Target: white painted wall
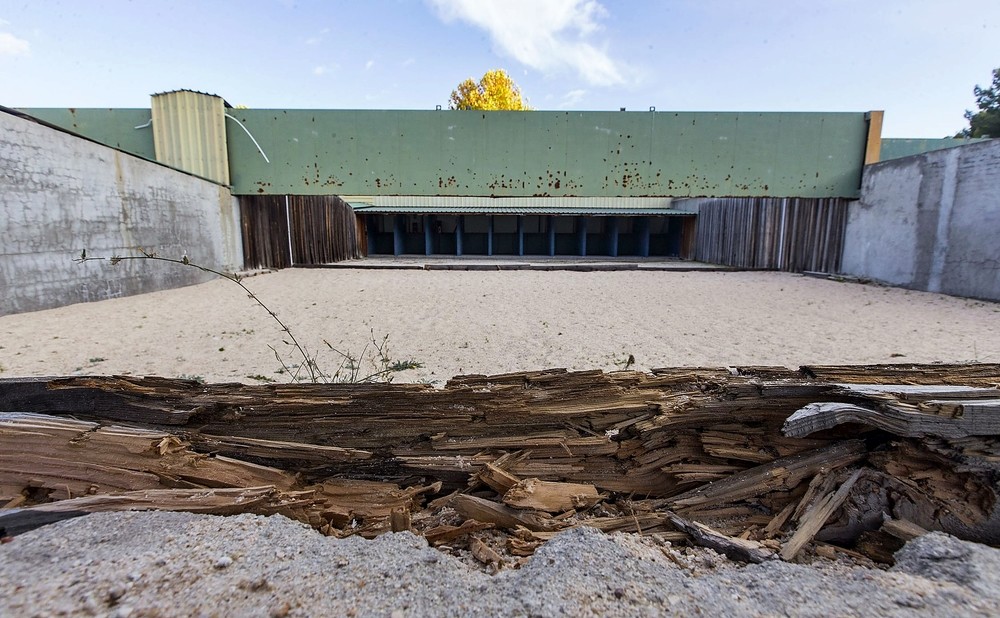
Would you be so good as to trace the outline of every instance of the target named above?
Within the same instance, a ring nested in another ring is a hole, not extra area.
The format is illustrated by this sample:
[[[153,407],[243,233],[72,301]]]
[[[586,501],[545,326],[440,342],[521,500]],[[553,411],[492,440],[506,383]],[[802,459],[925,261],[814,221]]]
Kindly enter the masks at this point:
[[[866,168],[860,200],[850,207],[842,265],[845,274],[869,278],[908,288],[1000,301],[1000,139],[883,162]]]
[[[187,256],[196,263],[226,271],[239,270],[243,263],[238,204],[228,188],[0,111],[0,315],[36,310],[178,287],[202,282],[213,277],[192,268],[148,261],[123,262],[114,267],[106,262],[74,263],[84,248],[92,256],[137,255],[139,247],[166,257]]]

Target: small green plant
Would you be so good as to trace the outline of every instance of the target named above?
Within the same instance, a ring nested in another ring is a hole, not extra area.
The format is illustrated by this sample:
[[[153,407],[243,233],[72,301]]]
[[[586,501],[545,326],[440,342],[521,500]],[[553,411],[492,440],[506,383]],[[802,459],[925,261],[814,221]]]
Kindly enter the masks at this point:
[[[399,372],[423,367],[423,364],[413,359],[409,359],[407,360],[396,361],[390,366],[390,370],[394,372]]]
[[[107,359],[103,357],[93,357],[88,359],[88,362],[93,363],[98,363],[106,361]]]
[[[197,375],[182,374],[177,376],[177,378],[183,380],[187,380],[196,382],[200,384],[204,384],[205,380],[203,376]]]
[[[253,374],[245,376],[248,378],[262,382],[271,383],[277,382],[272,378],[259,374]]]

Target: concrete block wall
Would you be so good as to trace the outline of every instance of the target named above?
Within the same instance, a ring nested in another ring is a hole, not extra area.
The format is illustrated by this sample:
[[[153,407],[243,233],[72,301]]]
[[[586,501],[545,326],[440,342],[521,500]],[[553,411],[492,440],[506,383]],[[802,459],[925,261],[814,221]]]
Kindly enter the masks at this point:
[[[192,268],[150,261],[126,261],[114,266],[105,261],[80,264],[74,262],[84,248],[91,256],[138,255],[138,247],[166,257],[189,256],[193,262],[227,271],[241,269],[243,264],[238,205],[228,188],[34,122],[28,119],[0,111],[0,315],[30,311],[172,288],[203,282],[214,277]]]
[[[989,300],[1000,301],[1000,139],[983,142],[885,162],[866,167],[860,200],[852,204],[849,211],[842,265],[843,273],[877,280],[907,288]]]

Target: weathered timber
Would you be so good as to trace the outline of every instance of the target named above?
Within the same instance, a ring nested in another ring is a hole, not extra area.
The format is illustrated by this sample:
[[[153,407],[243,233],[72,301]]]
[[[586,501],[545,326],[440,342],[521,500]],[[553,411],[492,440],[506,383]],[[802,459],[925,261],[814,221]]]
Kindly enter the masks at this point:
[[[503,495],[502,501],[509,506],[520,509],[533,509],[553,513],[557,513],[573,509],[584,509],[595,505],[600,499],[597,489],[592,485],[543,481],[536,478],[530,478],[519,481],[508,489]]]
[[[472,479],[475,484],[480,481],[488,486],[502,496],[521,480],[519,478],[503,469],[495,462],[485,465],[477,474],[473,475]]]
[[[961,534],[963,528],[974,529],[986,523],[998,505],[996,471],[968,464],[927,448],[926,442],[913,439],[902,439],[890,442],[885,450],[872,454],[869,461],[875,470],[884,474],[883,482],[898,494],[886,512],[894,518],[908,520],[928,530],[941,530]]]
[[[554,531],[568,526],[542,513],[515,509],[478,497],[467,495],[457,495],[450,502],[451,507],[467,518],[494,524],[499,527],[513,529],[522,526],[533,531]]]
[[[296,509],[311,508],[315,503],[315,491],[285,492],[271,486],[257,487],[222,489],[150,489],[112,494],[89,495],[19,508],[0,510],[0,536],[21,534],[37,527],[65,519],[96,512],[128,510],[150,510],[181,511],[219,515],[228,515],[248,512],[263,515],[292,512]]]
[[[101,426],[95,423],[65,418],[30,414],[0,413],[0,500],[8,500],[20,494],[24,487],[32,487],[61,498],[72,498],[90,494],[150,489],[209,487],[252,487],[272,485],[282,490],[291,490],[298,485],[294,475],[280,470],[222,457],[210,457],[193,452],[177,437],[161,431],[117,426]]]
[[[667,511],[667,517],[678,529],[688,534],[698,544],[718,551],[734,559],[747,562],[759,563],[775,558],[775,553],[771,550],[754,541],[730,537],[698,522],[688,520],[674,513]]]
[[[951,401],[929,400],[924,404],[936,411],[947,410],[947,414],[929,413],[921,407],[900,403],[887,403],[877,407],[870,407],[838,402],[818,402],[804,406],[787,419],[783,427],[783,433],[790,437],[803,437],[847,423],[854,423],[877,428],[900,436],[911,437],[934,436],[948,438],[962,438],[970,436],[990,436],[1000,434],[1000,399],[956,400]]]
[[[895,364],[873,365],[807,365],[800,368],[801,377],[832,383],[878,384],[949,385],[995,387],[1000,383],[1000,364],[992,363],[973,363],[971,364]]]
[[[890,518],[886,518],[882,526],[881,530],[903,541],[908,541],[924,535],[929,532],[912,522]]]
[[[767,523],[762,532],[763,538],[773,538],[776,534],[786,523],[796,507],[795,502],[790,502]]]
[[[896,365],[859,367],[756,367],[659,369],[651,373],[548,370],[491,376],[460,376],[439,390],[423,385],[208,385],[162,378],[112,377],[0,380],[0,466],[0,502],[10,510],[85,500],[125,509],[134,492],[239,492],[270,486],[287,514],[334,536],[413,529],[439,544],[472,545],[475,533],[491,527],[489,549],[505,534],[509,552],[523,556],[559,531],[579,525],[717,543],[750,561],[746,550],[780,550],[776,538],[797,531],[818,543],[837,543],[885,560],[898,540],[882,522],[882,514],[930,530],[974,535],[974,540],[1000,542],[988,524],[997,504],[996,478],[1000,478],[1000,432],[995,405],[1000,365]],[[828,418],[811,434],[782,435],[782,427],[800,410],[817,403],[859,407],[890,420],[872,431]],[[836,487],[846,465],[863,470],[853,485]],[[244,510],[272,508],[264,501],[245,500]],[[822,517],[841,489],[840,506]],[[927,429],[965,425],[963,431]]]
[[[679,495],[662,501],[664,506],[674,509],[705,507],[743,499],[763,492],[777,490],[788,491],[823,468],[839,467],[860,461],[868,453],[864,442],[859,440],[848,440],[814,450],[780,459],[734,474],[723,480],[709,483]]]
[[[503,564],[503,560],[501,556],[478,537],[472,536],[469,540],[469,548],[474,558],[484,564],[491,565],[498,567]]]
[[[410,511],[408,509],[400,508],[396,508],[391,511],[390,516],[390,527],[393,532],[409,531],[412,526]]]
[[[69,378],[29,384],[36,397],[24,397],[24,387],[0,382],[0,402],[93,420],[122,422],[178,431],[198,451],[229,456],[304,473],[306,480],[318,482],[331,476],[389,480],[415,476],[438,478],[453,488],[484,464],[512,450],[530,450],[531,456],[515,463],[507,471],[522,478],[595,485],[601,491],[633,492],[642,495],[667,495],[700,480],[682,469],[672,473],[662,443],[686,428],[679,438],[691,440],[693,458],[706,458],[696,434],[717,423],[731,425],[735,416],[754,422],[743,412],[754,407],[761,415],[757,422],[769,427],[782,422],[794,406],[809,403],[810,397],[829,390],[828,385],[768,385],[753,377],[691,372],[662,376],[629,372],[617,373],[548,371],[501,376],[456,378],[440,391],[421,385],[207,385],[156,378]],[[39,392],[46,388],[58,394],[56,405],[46,406]],[[707,465],[735,465],[722,461],[701,461]],[[72,392],[82,401],[74,407]]]
[[[437,526],[424,530],[423,535],[430,545],[435,545],[443,544],[472,533],[494,528],[495,524],[482,522],[472,519],[466,519],[460,526],[444,525]]]
[[[13,537],[50,524],[90,514],[86,511],[75,511],[71,510],[49,511],[37,510],[33,508],[5,508],[0,511],[0,538]]]
[[[833,513],[846,499],[851,489],[862,473],[862,469],[857,469],[851,475],[834,493],[828,494],[822,498],[803,515],[796,530],[790,539],[782,545],[781,556],[784,560],[791,560],[796,556],[805,544],[811,541]]]
[[[50,513],[72,511],[95,512],[127,510],[161,510],[226,515],[248,512],[260,514],[273,514],[292,507],[308,507],[315,504],[315,490],[291,491],[282,491],[273,486],[206,489],[150,489],[110,494],[89,495],[26,507],[19,510]]]

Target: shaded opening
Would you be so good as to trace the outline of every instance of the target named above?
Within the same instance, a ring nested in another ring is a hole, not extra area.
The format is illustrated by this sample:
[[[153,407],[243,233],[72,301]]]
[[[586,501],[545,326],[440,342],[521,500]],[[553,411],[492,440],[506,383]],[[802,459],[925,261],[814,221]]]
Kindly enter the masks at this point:
[[[549,227],[551,224],[552,217],[537,215],[527,215],[522,218],[522,225],[524,241],[524,255],[549,255]]]
[[[488,216],[482,215],[464,215],[463,246],[463,255],[487,255],[488,249],[488,240],[489,220]]]
[[[409,255],[590,256],[681,257],[684,249],[685,236],[694,234],[693,217],[662,216],[480,215],[420,214],[416,215],[367,215],[369,255]]]
[[[681,246],[681,236],[683,228],[683,219],[679,217],[657,217],[650,220],[649,255],[654,256],[679,257]]]
[[[519,255],[519,242],[517,230],[518,224],[518,217],[514,216],[498,215],[493,217],[493,238],[492,255]]]

